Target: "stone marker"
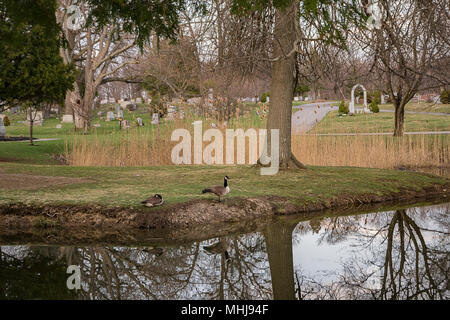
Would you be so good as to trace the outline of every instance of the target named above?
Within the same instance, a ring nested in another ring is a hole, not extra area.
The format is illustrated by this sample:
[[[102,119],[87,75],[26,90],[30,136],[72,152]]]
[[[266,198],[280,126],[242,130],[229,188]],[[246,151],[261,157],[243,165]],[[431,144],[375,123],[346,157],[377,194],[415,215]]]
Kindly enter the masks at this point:
[[[159,124],[159,114],[157,113],[153,113],[152,118],[152,119],[151,123],[154,124]]]
[[[131,104],[127,104],[126,108],[130,111],[136,111],[137,109],[137,105],[133,103]]]
[[[112,111],[108,111],[110,112],[107,112],[106,121],[111,121],[115,120],[115,116],[113,112]]]
[[[42,126],[44,122],[43,112],[41,111],[32,111],[31,117],[30,119],[30,114],[31,113],[27,112],[27,117],[26,124],[29,125],[31,124],[31,120],[33,120],[33,125],[40,126]]]
[[[93,126],[97,128],[100,128],[102,126],[99,124],[94,124]]]
[[[63,114],[62,123],[72,123],[74,122],[73,115],[69,114],[65,114],[64,116]]]
[[[6,136],[6,129],[3,122],[3,118],[0,118],[0,137],[2,137],[2,138]]]
[[[60,124],[56,125],[57,130],[58,129],[61,129],[63,127],[61,126],[63,125]]]
[[[137,104],[142,104],[142,98],[137,98],[136,101]]]
[[[129,121],[127,120],[123,120],[122,123],[122,129],[129,129],[130,127]]]
[[[136,121],[137,121],[137,125],[139,126],[143,126],[143,122],[142,118],[137,118]]]

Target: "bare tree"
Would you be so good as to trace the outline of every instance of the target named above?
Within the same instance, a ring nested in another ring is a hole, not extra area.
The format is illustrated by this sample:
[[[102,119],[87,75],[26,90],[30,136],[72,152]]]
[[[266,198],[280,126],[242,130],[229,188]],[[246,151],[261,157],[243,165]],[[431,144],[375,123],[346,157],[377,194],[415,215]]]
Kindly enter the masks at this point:
[[[117,79],[110,79],[125,66],[136,63],[138,50],[135,43],[135,36],[125,32],[119,24],[111,24],[100,27],[95,23],[95,18],[90,15],[90,8],[88,3],[77,1],[77,5],[83,15],[81,20],[85,22],[79,29],[71,28],[67,21],[70,17],[67,8],[76,2],[71,0],[59,0],[60,8],[57,12],[57,19],[63,26],[63,30],[68,43],[66,47],[60,51],[66,63],[75,63],[78,72],[78,76],[73,90],[68,93],[65,100],[66,112],[73,112],[75,120],[75,127],[86,131],[90,126],[90,115],[99,86],[103,83]],[[88,18],[92,20],[87,24]]]
[[[382,74],[386,90],[389,94],[395,108],[395,123],[394,136],[402,136],[404,131],[404,113],[406,104],[410,101],[419,90],[425,90],[439,87],[443,85],[448,85],[448,64],[444,65],[447,70],[445,77],[436,77],[434,69],[442,66],[442,61],[448,60],[449,44],[449,30],[448,19],[449,5],[447,1],[435,0],[418,1],[412,0],[404,1],[380,0],[380,5],[382,16],[380,25],[371,31],[364,30],[360,33],[364,36],[363,41],[366,48],[366,53],[373,57],[373,64]]]

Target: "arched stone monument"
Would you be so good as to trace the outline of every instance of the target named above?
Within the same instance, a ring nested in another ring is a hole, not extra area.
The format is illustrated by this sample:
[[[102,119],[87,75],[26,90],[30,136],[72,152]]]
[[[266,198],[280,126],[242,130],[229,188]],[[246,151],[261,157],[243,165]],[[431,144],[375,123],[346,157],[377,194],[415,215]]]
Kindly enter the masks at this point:
[[[365,88],[365,87],[360,84],[356,84],[352,89],[351,94],[351,101],[349,105],[349,113],[354,114],[355,112],[355,101],[354,92],[357,87],[361,87],[363,90],[364,97],[363,108],[363,112],[366,113],[370,113],[370,110],[368,109],[367,100],[367,92]]]

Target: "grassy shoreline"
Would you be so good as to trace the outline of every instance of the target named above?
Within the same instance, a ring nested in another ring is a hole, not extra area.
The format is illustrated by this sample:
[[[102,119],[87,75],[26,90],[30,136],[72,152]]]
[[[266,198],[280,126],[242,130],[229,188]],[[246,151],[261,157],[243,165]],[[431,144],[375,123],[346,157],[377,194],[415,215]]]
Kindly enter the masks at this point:
[[[4,163],[0,168],[0,211],[2,226],[16,227],[21,226],[44,228],[57,226],[125,226],[133,228],[185,227],[246,220],[300,212],[309,212],[331,208],[348,207],[355,205],[422,198],[432,196],[450,196],[450,179],[406,171],[342,167],[310,167],[306,170],[295,170],[283,171],[274,176],[260,176],[258,168],[247,166],[232,167],[222,166],[190,166],[124,167],[114,168],[31,165]],[[221,183],[224,175],[230,175],[231,195],[222,203],[218,203],[215,196],[200,194],[203,187]],[[156,193],[163,194],[166,205],[156,208],[145,208],[140,205],[140,200]]]

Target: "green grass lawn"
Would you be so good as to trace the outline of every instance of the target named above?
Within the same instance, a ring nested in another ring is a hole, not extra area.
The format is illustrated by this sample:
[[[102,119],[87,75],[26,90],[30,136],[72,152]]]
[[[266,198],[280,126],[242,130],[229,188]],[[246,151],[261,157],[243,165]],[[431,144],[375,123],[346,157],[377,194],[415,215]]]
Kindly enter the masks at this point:
[[[450,114],[450,104],[437,104],[421,102],[422,103],[414,103],[410,102],[405,106],[405,110],[407,111],[422,112],[441,113],[445,113]],[[394,106],[391,104],[386,104],[384,105],[379,105],[380,110],[394,110]]]
[[[357,114],[353,116],[338,117],[338,111],[332,111],[316,126],[308,133],[357,133],[380,132],[393,132],[394,128],[394,113],[361,114]],[[450,130],[450,116],[429,115],[417,114],[405,114],[405,132],[430,131],[443,131]]]
[[[64,153],[67,142],[72,140],[75,136],[82,136],[82,132],[74,130],[74,124],[63,124],[61,129],[56,128],[62,121],[58,118],[46,119],[43,126],[33,126],[33,136],[36,138],[56,138],[56,141],[45,141],[35,142],[35,146],[30,146],[28,141],[14,142],[0,142],[0,161],[19,161],[29,163],[53,164],[57,163],[53,156]],[[171,132],[176,128],[176,124],[172,121],[167,121],[163,118],[159,127],[151,124],[151,114],[144,108],[140,108],[135,112],[130,112],[124,109],[124,119],[130,121],[131,128],[128,130],[120,130],[120,126],[118,121],[105,121],[106,116],[101,117],[95,116],[91,120],[92,125],[96,124],[100,124],[100,128],[92,127],[86,139],[94,139],[111,138],[119,144],[122,137],[126,136],[130,131],[137,130],[143,133],[158,134],[170,136]],[[251,111],[247,117],[242,116],[238,119],[229,120],[228,127],[233,128],[256,128],[265,127],[266,120],[260,118],[256,113],[255,109],[250,106],[245,106],[245,110]],[[6,113],[10,120],[11,125],[6,128],[7,132],[7,136],[20,136],[29,137],[29,128],[26,124],[22,123],[26,118],[24,113],[20,113],[16,114]],[[201,117],[195,116],[186,112],[185,124],[190,127],[194,119],[204,121],[203,129],[210,128],[213,122],[217,124],[217,121]],[[142,118],[145,126],[137,128],[136,121],[138,117]],[[101,110],[108,111],[112,109],[106,104]]]
[[[403,171],[342,167],[310,167],[306,170],[297,170],[281,171],[275,176],[261,176],[258,168],[247,166],[167,166],[130,168],[126,167],[107,168],[103,167],[81,167],[1,163],[0,176],[6,174],[24,175],[19,179],[27,179],[28,175],[36,176],[83,178],[85,181],[64,185],[40,187],[31,184],[27,187],[21,184],[21,189],[0,189],[0,203],[13,203],[18,202],[42,204],[85,204],[130,207],[140,206],[139,201],[156,193],[162,194],[168,204],[202,198],[217,199],[212,195],[202,195],[201,190],[208,186],[223,183],[223,176],[228,175],[231,179],[229,183],[231,190],[230,197],[247,197],[277,195],[291,198],[294,203],[302,204],[331,199],[341,196],[362,196],[366,194],[382,195],[406,189],[418,190],[430,185],[448,183],[448,179]]]

